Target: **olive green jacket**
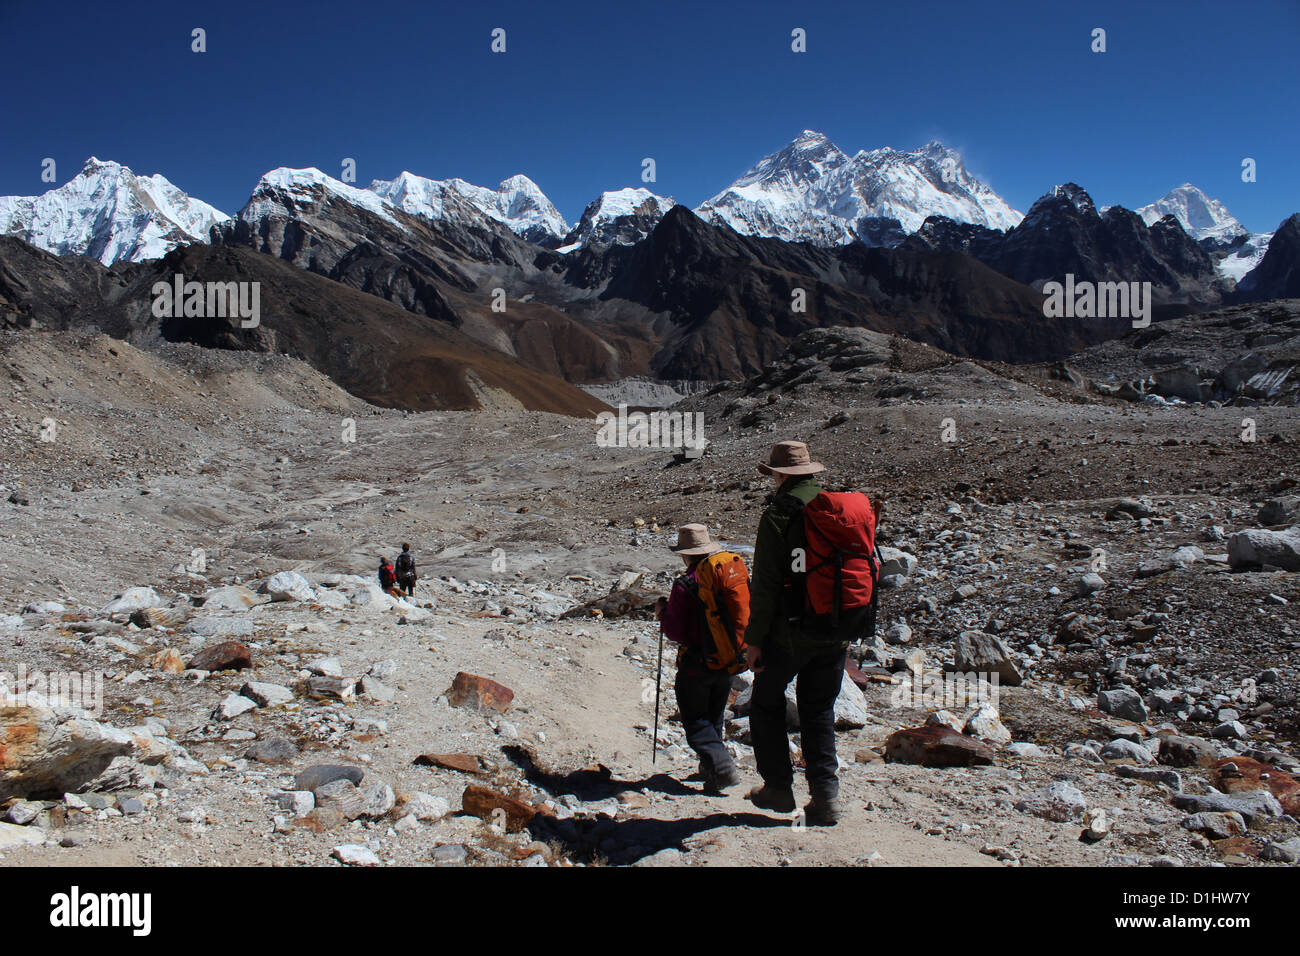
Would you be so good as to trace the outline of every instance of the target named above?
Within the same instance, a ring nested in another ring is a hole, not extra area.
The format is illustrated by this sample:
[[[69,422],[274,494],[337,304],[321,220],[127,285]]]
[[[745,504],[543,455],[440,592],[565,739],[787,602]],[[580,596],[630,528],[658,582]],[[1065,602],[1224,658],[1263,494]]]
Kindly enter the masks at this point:
[[[774,641],[792,643],[799,637],[786,620],[783,611],[783,592],[786,575],[791,570],[792,548],[805,546],[803,540],[802,519],[793,516],[774,500],[766,508],[760,520],[751,570],[750,616],[745,635],[746,643],[759,649]],[[777,495],[789,494],[806,504],[823,491],[813,476],[792,476],[782,484]],[[797,528],[790,527],[792,521],[797,521]]]

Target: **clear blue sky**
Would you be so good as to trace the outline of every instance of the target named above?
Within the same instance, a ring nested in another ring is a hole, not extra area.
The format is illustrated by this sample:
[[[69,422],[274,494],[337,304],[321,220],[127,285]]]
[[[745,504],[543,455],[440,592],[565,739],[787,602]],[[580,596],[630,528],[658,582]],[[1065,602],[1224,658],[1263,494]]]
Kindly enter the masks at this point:
[[[85,2],[50,4],[0,0],[6,83],[0,107],[0,195],[40,193],[40,160],[56,158],[60,185],[91,155],[122,162],[138,173],[160,172],[184,190],[233,214],[270,167],[314,165],[337,177],[344,156],[358,160],[358,186],[408,170],[435,178],[456,176],[487,186],[519,171],[535,180],[571,222],[600,190],[639,184],[642,157],[657,161],[656,191],[695,206],[807,127],[824,132],[848,152],[884,145],[910,148],[937,137],[962,151],[971,169],[1021,211],[1056,182],[1078,181],[1102,204],[1143,205],[1188,180],[1220,199],[1251,229],[1265,231],[1299,208],[1300,1],[1294,0],[1156,0],[1067,4],[1052,0],[856,2],[441,2]],[[1258,182],[1242,183],[1239,163],[1248,156],[1258,160]],[[208,52],[189,52],[193,27],[206,28]],[[790,32],[807,29],[808,53],[790,52]],[[1107,29],[1107,53],[1090,52],[1092,28]],[[507,53],[490,53],[490,31],[507,30]]]

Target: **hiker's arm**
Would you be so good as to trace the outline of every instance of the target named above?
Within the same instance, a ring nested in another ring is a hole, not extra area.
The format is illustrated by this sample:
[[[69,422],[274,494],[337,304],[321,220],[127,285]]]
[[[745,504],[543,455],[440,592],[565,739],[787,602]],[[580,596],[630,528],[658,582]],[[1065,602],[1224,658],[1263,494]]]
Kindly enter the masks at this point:
[[[784,563],[787,559],[784,536],[785,521],[779,518],[770,507],[762,517],[756,538],[750,593],[750,614],[745,633],[745,640],[750,646],[761,648],[772,631],[779,610],[784,578]]]
[[[665,637],[671,642],[681,644],[686,644],[687,616],[689,612],[686,592],[680,585],[674,584],[671,590],[667,603],[660,616],[661,627]]]

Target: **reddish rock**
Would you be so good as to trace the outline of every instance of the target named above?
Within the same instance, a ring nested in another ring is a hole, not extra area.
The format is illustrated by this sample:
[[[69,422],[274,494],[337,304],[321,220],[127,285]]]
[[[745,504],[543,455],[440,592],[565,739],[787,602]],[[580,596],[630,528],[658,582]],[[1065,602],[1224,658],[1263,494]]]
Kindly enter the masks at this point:
[[[209,671],[237,670],[252,667],[251,651],[240,641],[226,641],[202,649],[192,657],[188,665],[190,669]]]
[[[482,775],[489,772],[489,767],[484,759],[476,755],[460,753],[446,754],[429,753],[418,756],[414,761],[415,765],[434,766],[469,774]]]
[[[1293,776],[1273,766],[1248,757],[1232,757],[1216,760],[1210,765],[1212,781],[1215,787],[1224,792],[1231,793],[1267,789],[1276,797],[1285,812],[1294,816],[1300,813],[1300,781]]]
[[[885,747],[885,761],[933,767],[946,767],[980,765],[987,765],[993,763],[993,751],[986,743],[959,733],[944,724],[897,731],[887,739]]]
[[[537,814],[537,809],[526,802],[479,785],[470,784],[466,789],[462,797],[462,811],[494,825],[503,825],[508,832],[518,832],[527,826]]]
[[[1262,850],[1262,846],[1247,836],[1234,836],[1224,839],[1212,841],[1213,846],[1224,858],[1224,863],[1245,862],[1258,858]]]
[[[464,707],[482,712],[491,711],[502,714],[509,708],[515,693],[505,686],[485,677],[459,672],[454,679],[453,683],[446,693],[449,701],[453,706]]]
[[[851,660],[846,660],[845,671],[854,684],[861,688],[866,688],[871,682],[870,678],[865,674],[856,663]]]

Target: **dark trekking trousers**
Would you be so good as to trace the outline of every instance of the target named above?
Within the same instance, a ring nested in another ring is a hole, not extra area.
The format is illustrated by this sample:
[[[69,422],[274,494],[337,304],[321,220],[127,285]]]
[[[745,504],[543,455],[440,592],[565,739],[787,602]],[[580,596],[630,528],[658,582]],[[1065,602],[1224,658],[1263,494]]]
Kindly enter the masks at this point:
[[[680,667],[674,683],[680,715],[688,743],[700,758],[706,772],[719,772],[734,767],[734,762],[723,740],[723,715],[728,702],[731,678],[725,671],[708,671],[699,675],[684,673]]]
[[[756,674],[751,701],[750,726],[758,772],[766,785],[779,789],[791,789],[793,781],[793,769],[788,745],[786,687],[797,676],[796,692],[803,756],[809,788],[812,794],[828,798],[837,796],[839,791],[834,716],[834,705],[841,688],[847,655],[847,645],[800,646],[794,649],[781,640],[764,647],[759,665],[763,670]]]

